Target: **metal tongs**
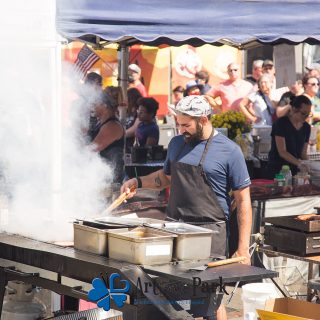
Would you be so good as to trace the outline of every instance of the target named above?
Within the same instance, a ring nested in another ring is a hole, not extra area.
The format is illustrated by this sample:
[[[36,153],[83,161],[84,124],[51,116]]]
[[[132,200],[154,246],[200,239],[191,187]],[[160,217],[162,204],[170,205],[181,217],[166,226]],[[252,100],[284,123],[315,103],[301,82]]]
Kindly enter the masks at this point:
[[[118,198],[114,200],[111,204],[104,212],[104,214],[110,213],[112,211],[122,204],[124,201],[128,199],[130,193],[136,190],[136,188],[135,186],[131,186],[130,191],[129,193],[125,192],[121,194]]]

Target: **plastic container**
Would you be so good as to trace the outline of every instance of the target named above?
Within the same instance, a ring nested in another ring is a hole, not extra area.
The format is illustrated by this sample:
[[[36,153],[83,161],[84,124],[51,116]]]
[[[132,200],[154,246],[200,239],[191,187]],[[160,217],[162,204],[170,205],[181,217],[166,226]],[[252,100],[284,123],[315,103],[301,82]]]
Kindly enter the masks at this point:
[[[270,283],[251,283],[242,286],[242,290],[243,312],[243,316],[245,320],[257,320],[258,316],[256,309],[264,309],[266,300],[279,297],[279,295],[274,284]]]
[[[292,185],[292,174],[289,166],[287,165],[283,165],[280,173],[284,176],[285,180],[285,185],[288,186]]]
[[[285,186],[286,181],[285,177],[281,174],[276,174],[274,180],[275,185],[278,186]]]

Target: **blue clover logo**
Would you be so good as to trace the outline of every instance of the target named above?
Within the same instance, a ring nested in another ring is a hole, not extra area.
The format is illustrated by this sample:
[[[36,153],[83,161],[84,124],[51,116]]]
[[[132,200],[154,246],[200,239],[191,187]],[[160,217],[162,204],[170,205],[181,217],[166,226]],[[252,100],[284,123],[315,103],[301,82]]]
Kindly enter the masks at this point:
[[[130,289],[130,285],[129,281],[125,280],[120,280],[120,284],[124,284],[124,288],[119,288],[121,289],[114,288],[114,283],[117,278],[120,278],[120,275],[116,273],[112,273],[109,278],[110,288],[108,289],[103,279],[101,278],[96,278],[92,280],[93,289],[89,290],[88,296],[89,300],[93,302],[97,302],[97,306],[104,309],[105,311],[109,311],[111,307],[110,304],[112,298],[116,304],[120,309],[125,304],[126,298],[126,294]]]

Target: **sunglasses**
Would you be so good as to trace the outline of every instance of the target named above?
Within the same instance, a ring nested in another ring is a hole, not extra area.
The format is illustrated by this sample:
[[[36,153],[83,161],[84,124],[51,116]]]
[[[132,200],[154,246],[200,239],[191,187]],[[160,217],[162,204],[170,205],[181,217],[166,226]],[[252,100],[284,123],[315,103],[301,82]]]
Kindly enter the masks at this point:
[[[305,118],[312,117],[312,114],[310,113],[305,113],[301,111],[298,112]]]

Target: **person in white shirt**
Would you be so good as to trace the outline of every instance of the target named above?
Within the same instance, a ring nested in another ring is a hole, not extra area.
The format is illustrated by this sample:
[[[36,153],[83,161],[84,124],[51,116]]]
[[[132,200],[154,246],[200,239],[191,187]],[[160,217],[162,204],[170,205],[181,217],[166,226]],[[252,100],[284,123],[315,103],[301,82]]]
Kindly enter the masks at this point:
[[[263,74],[259,79],[258,84],[259,90],[250,94],[241,101],[240,105],[240,109],[245,115],[247,119],[251,122],[256,125],[272,125],[273,121],[273,116],[275,112],[275,107],[272,102],[270,98],[272,87],[273,82],[271,77],[267,74]],[[250,107],[252,102],[252,108]]]

